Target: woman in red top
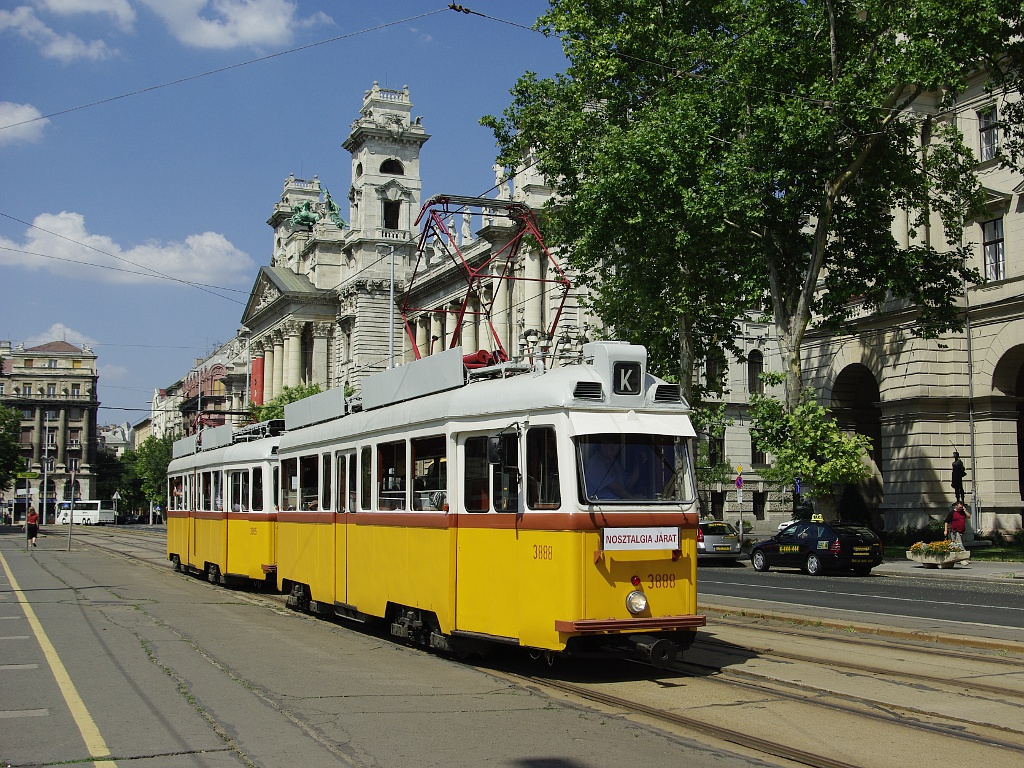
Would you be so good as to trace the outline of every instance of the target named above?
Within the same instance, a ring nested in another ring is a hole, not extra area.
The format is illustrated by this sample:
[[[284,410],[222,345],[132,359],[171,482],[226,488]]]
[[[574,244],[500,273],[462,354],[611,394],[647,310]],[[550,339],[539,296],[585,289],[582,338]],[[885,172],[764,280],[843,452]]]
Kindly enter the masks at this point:
[[[957,501],[953,509],[947,516],[945,527],[945,535],[952,541],[959,544],[963,549],[963,542],[962,537],[966,529],[966,521],[970,517],[970,513],[961,502]]]
[[[26,518],[26,526],[27,538],[29,545],[36,547],[36,538],[38,534],[38,526],[39,518],[37,513],[33,506],[29,506],[28,512]]]

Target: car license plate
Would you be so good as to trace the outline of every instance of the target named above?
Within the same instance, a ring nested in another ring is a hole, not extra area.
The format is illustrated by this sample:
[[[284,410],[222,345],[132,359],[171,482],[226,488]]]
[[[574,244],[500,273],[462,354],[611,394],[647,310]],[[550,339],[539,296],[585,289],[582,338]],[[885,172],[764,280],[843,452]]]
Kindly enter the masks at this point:
[[[731,551],[731,547],[727,545],[715,545],[715,551],[722,552],[727,552]]]
[[[853,549],[853,555],[870,555],[871,549],[870,547],[856,547],[856,545]]]

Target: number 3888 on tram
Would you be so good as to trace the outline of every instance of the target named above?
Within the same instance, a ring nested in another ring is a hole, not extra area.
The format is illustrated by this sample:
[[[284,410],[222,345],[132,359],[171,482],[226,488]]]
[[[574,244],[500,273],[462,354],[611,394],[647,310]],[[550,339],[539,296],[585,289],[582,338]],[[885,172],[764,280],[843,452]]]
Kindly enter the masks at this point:
[[[287,406],[277,454],[280,464],[280,507],[276,522],[276,578],[293,607],[363,620],[383,619],[397,636],[438,649],[460,651],[500,642],[552,654],[638,656],[664,666],[690,645],[706,618],[696,611],[696,527],[698,516],[692,463],[694,432],[678,388],[647,373],[644,347],[613,342],[585,344],[582,363],[543,370],[509,363],[469,372],[458,347],[370,377],[363,384],[361,410],[353,409],[335,389]]]

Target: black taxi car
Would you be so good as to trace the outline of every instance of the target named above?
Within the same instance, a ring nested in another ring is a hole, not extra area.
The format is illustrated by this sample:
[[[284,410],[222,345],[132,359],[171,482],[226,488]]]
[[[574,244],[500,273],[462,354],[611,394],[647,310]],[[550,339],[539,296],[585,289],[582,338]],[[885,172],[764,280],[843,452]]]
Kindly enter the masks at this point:
[[[795,521],[770,538],[756,543],[751,550],[751,561],[755,571],[767,571],[771,566],[792,567],[799,568],[810,575],[818,575],[830,570],[853,570],[856,575],[868,575],[873,568],[881,563],[883,558],[883,546],[879,537],[867,527],[856,523],[824,522],[821,515],[814,515],[810,521]]]

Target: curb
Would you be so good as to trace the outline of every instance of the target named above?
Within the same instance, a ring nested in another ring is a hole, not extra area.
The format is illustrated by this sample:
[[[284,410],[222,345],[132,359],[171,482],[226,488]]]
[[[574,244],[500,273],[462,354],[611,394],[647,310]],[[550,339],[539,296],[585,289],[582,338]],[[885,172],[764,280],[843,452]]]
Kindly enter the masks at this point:
[[[730,614],[764,620],[776,621],[805,626],[847,631],[851,630],[859,633],[899,639],[929,642],[939,644],[997,651],[1003,651],[1024,654],[1024,642],[941,633],[928,630],[918,630],[865,623],[824,618],[816,618],[803,615],[711,604],[698,605],[698,611],[708,612],[726,615]]]

